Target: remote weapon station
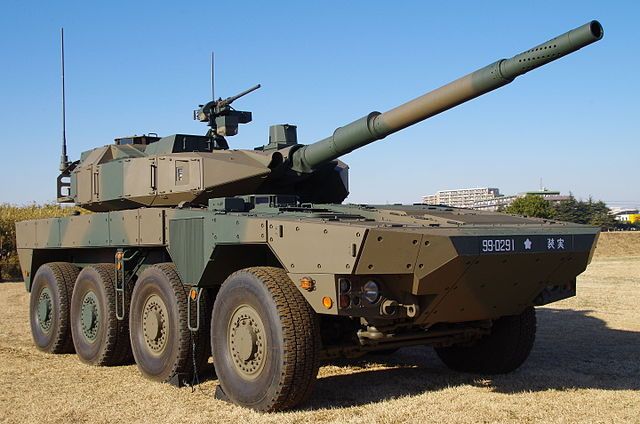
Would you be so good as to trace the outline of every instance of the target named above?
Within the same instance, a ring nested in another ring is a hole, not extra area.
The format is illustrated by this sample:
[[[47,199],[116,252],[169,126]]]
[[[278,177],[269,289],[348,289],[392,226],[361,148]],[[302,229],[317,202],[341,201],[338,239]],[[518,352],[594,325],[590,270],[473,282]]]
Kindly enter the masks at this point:
[[[292,408],[310,397],[321,359],[357,355],[415,345],[432,345],[445,364],[453,370],[486,373],[509,373],[524,362],[533,346],[536,326],[534,307],[576,295],[576,278],[588,265],[599,230],[589,226],[440,206],[378,206],[341,204],[348,194],[348,168],[339,157],[513,81],[518,76],[602,39],[604,29],[595,20],[508,59],[500,60],[386,112],[373,112],[332,132],[332,136],[308,145],[298,144],[294,125],[272,125],[267,144],[254,150],[230,150],[226,140],[252,119],[251,113],[232,108],[234,101],[258,88],[201,105],[193,116],[211,127],[206,135],[137,136],[115,139],[115,143],[84,152],[78,161],[70,162],[63,147],[57,201],[75,204],[94,213],[17,223],[17,242],[26,288],[30,293],[30,322],[35,346],[49,353],[76,352],[81,361],[94,365],[117,365],[134,359],[141,373],[152,380],[180,383],[202,372],[211,356],[219,382],[217,396],[263,412]]]

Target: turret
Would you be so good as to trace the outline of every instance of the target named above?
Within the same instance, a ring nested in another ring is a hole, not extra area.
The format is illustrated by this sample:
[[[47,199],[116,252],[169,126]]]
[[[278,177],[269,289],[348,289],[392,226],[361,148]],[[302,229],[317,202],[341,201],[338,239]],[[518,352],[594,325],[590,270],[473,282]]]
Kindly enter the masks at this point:
[[[502,59],[386,112],[372,112],[362,118],[335,130],[332,136],[306,146],[297,144],[296,127],[291,125],[279,125],[271,127],[268,145],[252,150],[229,150],[225,136],[236,135],[239,123],[251,122],[251,113],[232,109],[230,103],[256,89],[259,85],[230,98],[214,100],[202,106],[193,116],[211,127],[206,136],[180,134],[162,138],[146,136],[121,139],[114,144],[83,153],[80,161],[72,163],[58,178],[58,201],[74,202],[90,210],[99,211],[141,207],[173,207],[185,202],[195,205],[206,205],[210,198],[255,194],[293,194],[304,202],[342,202],[348,194],[347,166],[338,160],[343,155],[474,98],[510,83],[518,76],[573,52],[603,38],[603,29],[599,22],[593,21],[508,59]],[[67,186],[70,192],[62,193]]]

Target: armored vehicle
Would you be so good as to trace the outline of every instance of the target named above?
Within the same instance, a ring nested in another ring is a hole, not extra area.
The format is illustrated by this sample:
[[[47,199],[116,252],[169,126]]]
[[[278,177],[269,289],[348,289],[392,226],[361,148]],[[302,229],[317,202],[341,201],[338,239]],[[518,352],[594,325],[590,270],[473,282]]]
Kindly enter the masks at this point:
[[[260,411],[275,411],[295,407],[310,396],[321,360],[343,356],[351,357],[413,345],[432,345],[445,364],[454,370],[483,373],[507,373],[523,364],[534,343],[536,324],[534,307],[576,295],[576,278],[588,265],[599,230],[594,227],[495,213],[428,205],[382,206],[342,204],[348,193],[348,166],[338,159],[343,155],[513,81],[518,76],[603,38],[603,27],[595,20],[508,59],[500,60],[386,112],[373,112],[336,130],[329,137],[309,145],[298,144],[294,125],[272,125],[267,144],[254,150],[229,150],[227,139],[252,119],[251,113],[234,109],[231,103],[243,94],[202,104],[193,116],[210,127],[206,135],[133,136],[84,152],[78,161],[69,162],[64,152],[58,186],[58,202],[75,204],[94,213],[17,223],[17,239],[26,288],[30,293],[30,324],[36,347],[50,353],[76,352],[82,362],[93,365],[117,365],[134,359],[142,375],[156,381],[180,383],[204,370],[211,356],[219,382],[217,396]]]

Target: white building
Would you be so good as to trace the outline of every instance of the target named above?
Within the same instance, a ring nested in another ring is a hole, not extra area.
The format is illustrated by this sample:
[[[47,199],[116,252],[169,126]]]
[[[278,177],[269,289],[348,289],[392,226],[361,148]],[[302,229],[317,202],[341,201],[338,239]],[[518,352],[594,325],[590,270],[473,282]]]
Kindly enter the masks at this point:
[[[638,209],[632,208],[628,208],[612,207],[610,213],[618,221],[625,223],[632,223],[636,222],[638,214],[640,213]]]
[[[467,208],[489,211],[495,211],[508,206],[517,199],[529,195],[535,195],[540,196],[552,203],[558,203],[565,200],[569,200],[571,196],[562,195],[557,191],[552,191],[545,188],[538,191],[529,191],[507,196],[500,194],[498,188],[470,188],[466,189],[442,190],[433,195],[423,196],[423,203],[433,205],[445,205],[454,207]]]
[[[543,189],[536,191],[521,192],[516,195],[502,196],[494,199],[490,199],[477,202],[470,207],[473,209],[492,211],[496,211],[510,205],[517,199],[529,195],[536,195],[541,197],[548,201],[552,204],[556,204],[563,201],[570,200],[572,196],[562,195],[558,191],[554,191],[543,188]]]
[[[520,196],[516,195],[512,195],[506,196],[502,195],[502,196],[491,199],[481,200],[474,203],[470,208],[475,209],[489,211],[496,211],[500,209],[500,208],[504,208],[510,205]]]
[[[476,202],[492,200],[498,198],[503,197],[499,192],[499,188],[486,188],[471,188],[448,190],[442,190],[433,195],[423,196],[423,201],[421,203],[433,205],[444,205],[463,208],[471,208]]]

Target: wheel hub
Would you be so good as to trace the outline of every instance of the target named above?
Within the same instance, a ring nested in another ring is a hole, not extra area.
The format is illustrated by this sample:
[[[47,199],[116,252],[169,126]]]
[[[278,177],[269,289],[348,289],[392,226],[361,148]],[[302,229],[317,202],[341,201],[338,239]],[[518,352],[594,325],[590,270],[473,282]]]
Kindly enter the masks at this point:
[[[41,328],[44,332],[48,332],[50,330],[52,322],[52,313],[53,307],[50,290],[46,286],[41,292],[38,300],[37,309],[37,317],[38,323]]]
[[[236,346],[240,359],[244,361],[255,359],[257,348],[257,335],[253,326],[245,320],[243,320],[237,329],[235,337],[236,337]]]
[[[168,315],[167,309],[162,299],[158,296],[154,294],[149,297],[146,302],[143,309],[143,316],[142,323],[145,342],[148,348],[154,353],[159,353],[163,351],[167,343],[168,335],[168,323],[167,319]]]
[[[81,312],[81,325],[83,334],[88,341],[92,342],[96,340],[96,338],[99,326],[99,312],[97,298],[94,292],[90,291],[85,294],[85,295],[82,301]]]
[[[253,378],[263,369],[265,361],[266,343],[264,326],[260,317],[253,307],[246,305],[241,305],[233,314],[230,321],[229,338],[228,343],[235,367],[244,377]]]

